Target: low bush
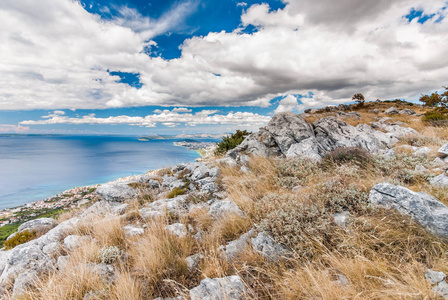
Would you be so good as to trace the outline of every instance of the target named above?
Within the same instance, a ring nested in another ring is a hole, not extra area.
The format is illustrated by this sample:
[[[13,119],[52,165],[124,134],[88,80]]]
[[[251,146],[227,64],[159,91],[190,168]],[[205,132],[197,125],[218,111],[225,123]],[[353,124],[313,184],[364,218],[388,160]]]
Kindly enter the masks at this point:
[[[276,241],[286,246],[294,251],[296,255],[302,258],[311,259],[324,253],[325,249],[333,249],[339,243],[338,236],[335,232],[341,229],[337,225],[333,223],[330,216],[325,209],[320,208],[312,203],[305,203],[290,201],[287,205],[283,205],[281,208],[270,213],[261,223],[261,227],[272,235]]]
[[[310,196],[312,202],[324,208],[331,213],[344,211],[346,210],[354,212],[361,212],[365,210],[368,205],[369,189],[355,185],[347,180],[341,179],[332,179],[325,182],[318,184]]]
[[[124,257],[125,254],[123,250],[120,249],[116,246],[106,246],[102,248],[101,248],[97,255],[97,258],[100,263],[111,264]]]
[[[217,155],[222,155],[226,153],[230,150],[236,147],[242,143],[246,136],[250,134],[251,133],[246,130],[240,131],[242,130],[238,130],[233,134],[229,136],[223,137],[221,142],[217,143],[217,147],[215,151],[216,156]]]
[[[448,126],[448,109],[438,109],[427,112],[423,116],[423,121],[433,126]]]
[[[5,241],[4,244],[3,244],[6,250],[11,249],[17,246],[18,245],[25,243],[34,239],[38,236],[35,232],[31,232],[27,230],[24,230],[24,231],[17,233],[11,238],[10,239]]]
[[[308,159],[298,158],[292,159],[286,159],[278,160],[275,165],[276,178],[280,186],[287,188],[290,188],[299,185],[303,185],[310,176],[315,176],[320,173],[320,169],[318,163]]]
[[[181,188],[173,188],[169,194],[168,193],[168,198],[173,198],[177,196],[186,194],[187,190],[187,188],[185,187]]]
[[[365,149],[361,147],[357,146],[355,147],[339,147],[325,155],[322,161],[322,165],[325,166],[336,164],[340,165],[346,163],[351,162],[356,164],[360,166],[368,166],[371,162],[371,154]]]

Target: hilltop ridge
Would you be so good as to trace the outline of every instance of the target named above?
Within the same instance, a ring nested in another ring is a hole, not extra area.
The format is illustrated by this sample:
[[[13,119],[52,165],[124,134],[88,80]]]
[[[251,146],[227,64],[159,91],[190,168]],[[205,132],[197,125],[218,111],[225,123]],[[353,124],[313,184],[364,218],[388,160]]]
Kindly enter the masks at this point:
[[[429,108],[401,102],[373,102],[363,106],[347,105],[310,110],[303,114],[281,113],[274,116],[267,126],[250,135],[238,146],[222,157],[211,157],[203,161],[183,164],[99,186],[95,193],[100,200],[85,209],[75,210],[60,217],[57,223],[46,219],[24,225],[15,236],[32,231],[35,238],[0,253],[0,282],[4,297],[32,299],[175,299],[350,299],[395,299],[399,298],[424,299],[448,298],[448,285],[445,280],[448,269],[448,206],[448,133],[446,127],[436,127],[424,122],[421,115]]]

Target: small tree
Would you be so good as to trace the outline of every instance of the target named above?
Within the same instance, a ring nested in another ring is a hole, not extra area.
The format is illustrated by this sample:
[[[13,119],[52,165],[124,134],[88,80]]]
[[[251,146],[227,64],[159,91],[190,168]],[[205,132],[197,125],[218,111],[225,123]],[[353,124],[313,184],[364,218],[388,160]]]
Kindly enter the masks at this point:
[[[251,133],[246,130],[242,131],[237,129],[236,133],[232,134],[229,136],[223,137],[221,142],[218,143],[215,152],[215,154],[220,155],[224,154],[228,151],[236,147],[240,144],[241,144],[245,137]]]
[[[437,93],[439,92],[435,92],[430,95],[421,95],[420,99],[419,100],[424,103],[424,105],[432,107],[440,107],[446,109],[448,109],[448,87],[444,87],[445,89],[444,93],[440,94]]]
[[[352,98],[352,100],[357,102],[360,105],[358,106],[363,106],[363,105],[365,101],[365,97],[360,93],[356,93]]]

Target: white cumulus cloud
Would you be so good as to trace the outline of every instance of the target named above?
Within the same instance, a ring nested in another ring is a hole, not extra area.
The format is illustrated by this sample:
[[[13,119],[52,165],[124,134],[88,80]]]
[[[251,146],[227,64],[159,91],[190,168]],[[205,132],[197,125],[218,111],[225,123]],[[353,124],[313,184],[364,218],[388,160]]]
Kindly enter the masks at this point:
[[[22,125],[43,125],[66,124],[73,124],[77,125],[84,124],[105,124],[116,125],[121,124],[138,126],[155,127],[158,123],[168,127],[175,127],[184,124],[187,126],[206,125],[221,125],[225,124],[234,125],[248,126],[252,127],[265,125],[270,119],[270,117],[248,112],[238,112],[223,114],[216,114],[218,110],[204,110],[193,113],[181,113],[174,111],[165,110],[157,113],[145,116],[129,116],[125,115],[105,117],[96,117],[94,113],[78,117],[69,117],[65,115],[57,114],[51,114],[44,116],[39,120],[26,120],[19,123]]]
[[[285,8],[272,11],[265,3],[245,8],[241,17],[242,27],[230,32],[215,32],[185,40],[181,47],[182,56],[177,59],[167,60],[145,54],[144,49],[155,44],[150,38],[172,29],[194,10],[197,1],[182,1],[158,20],[146,18],[133,10],[122,8],[119,18],[107,21],[87,12],[76,0],[42,0],[38,1],[2,0],[0,4],[0,109],[86,109],[151,105],[174,106],[226,106],[253,105],[267,107],[273,97],[313,93],[313,97],[303,99],[303,106],[349,101],[354,93],[361,92],[369,99],[414,98],[420,94],[440,88],[448,83],[448,56],[446,52],[448,33],[447,5],[445,0],[395,0],[362,1],[356,0],[324,1],[306,0],[301,1],[285,0]],[[106,70],[138,73],[143,86],[139,89],[119,82],[118,76],[111,76]],[[416,17],[411,23],[405,16],[413,10],[418,10],[431,17],[422,25]],[[251,24],[258,30],[247,35],[242,29]]]

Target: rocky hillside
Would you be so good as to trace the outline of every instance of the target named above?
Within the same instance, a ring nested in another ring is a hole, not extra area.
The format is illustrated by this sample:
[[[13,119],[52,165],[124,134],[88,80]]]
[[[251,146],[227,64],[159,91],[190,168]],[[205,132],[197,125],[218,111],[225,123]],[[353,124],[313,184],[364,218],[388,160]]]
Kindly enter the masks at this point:
[[[301,115],[282,113],[274,116],[267,126],[252,134],[224,157],[179,165],[102,185],[95,191],[101,200],[84,210],[73,211],[57,219],[39,219],[24,223],[10,239],[19,240],[14,248],[0,252],[0,281],[2,297],[17,299],[370,299],[448,299],[448,284],[445,278],[448,271],[448,174],[448,133],[445,127],[433,127],[422,122],[420,115],[426,108],[402,107],[378,106],[359,108],[343,106],[313,110]],[[35,239],[23,243],[18,239],[26,233]]]

